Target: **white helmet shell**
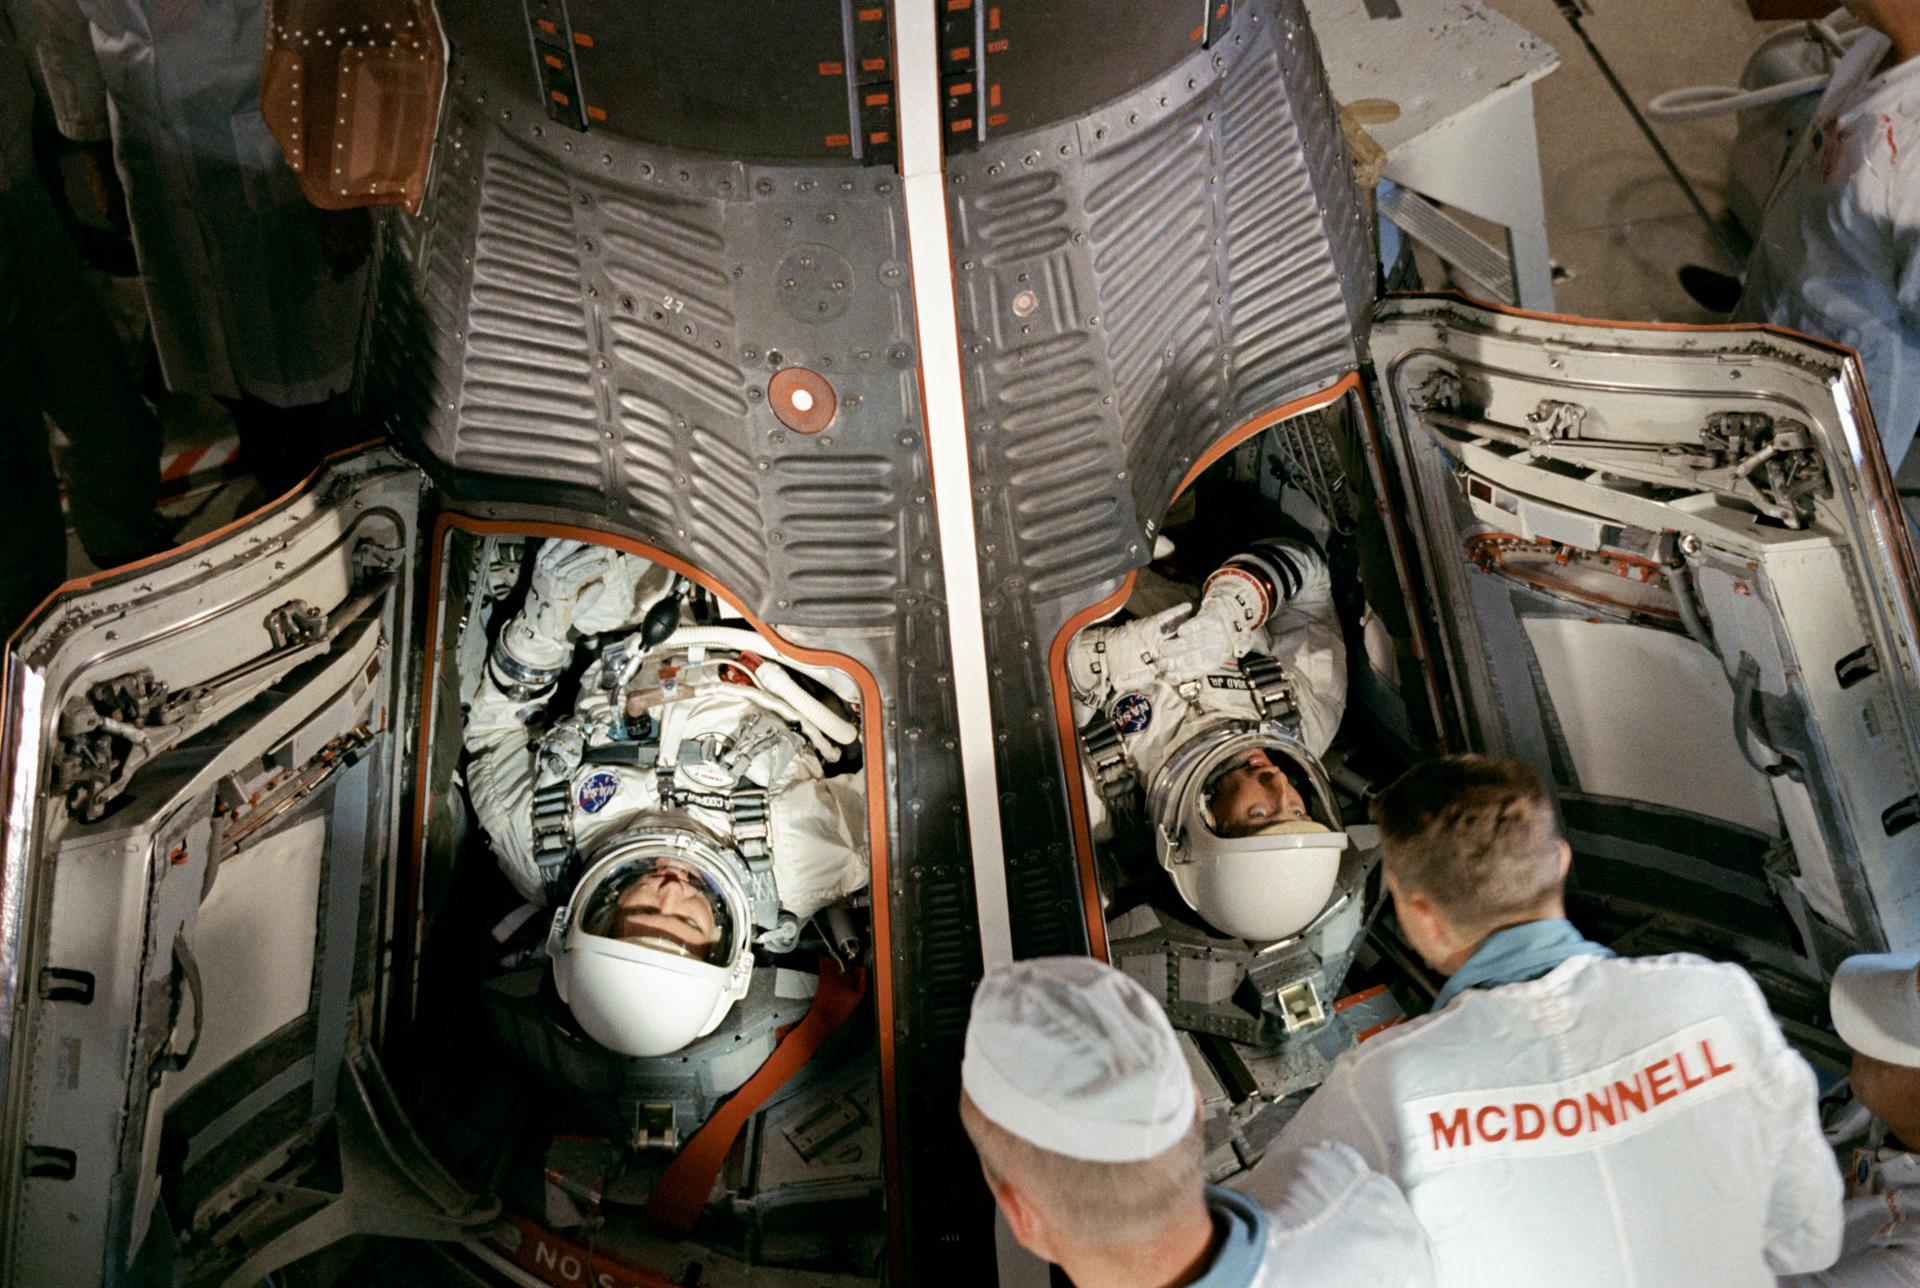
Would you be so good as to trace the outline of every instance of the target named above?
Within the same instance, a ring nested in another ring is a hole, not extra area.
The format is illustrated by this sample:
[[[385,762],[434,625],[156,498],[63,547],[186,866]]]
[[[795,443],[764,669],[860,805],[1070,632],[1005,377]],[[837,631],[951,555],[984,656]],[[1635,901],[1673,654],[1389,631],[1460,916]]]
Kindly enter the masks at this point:
[[[1171,867],[1173,883],[1184,901],[1218,930],[1232,936],[1263,943],[1286,939],[1302,931],[1322,910],[1335,890],[1341,856],[1349,841],[1344,832],[1319,832],[1227,838],[1207,836],[1206,857]]]
[[[740,861],[706,830],[688,818],[658,814],[598,849],[565,907],[557,911],[548,941],[557,990],[588,1037],[610,1050],[633,1058],[667,1055],[712,1032],[750,986],[752,966],[751,921]],[[701,960],[663,938],[615,938],[605,933],[607,918],[620,892],[665,860],[693,872],[713,907],[720,936],[709,960]]]
[[[1280,724],[1230,721],[1213,725],[1181,745],[1166,761],[1149,791],[1148,805],[1153,819],[1157,855],[1186,904],[1213,927],[1229,935],[1263,944],[1287,939],[1307,928],[1335,896],[1342,852],[1349,846],[1324,770],[1293,733]],[[1215,834],[1207,804],[1208,787],[1231,762],[1257,749],[1285,758],[1301,771],[1311,789],[1305,794],[1313,822],[1280,823],[1259,834],[1231,837]]]
[[[587,1035],[606,1049],[631,1057],[653,1057],[676,1052],[717,1027],[739,995],[729,988],[730,973],[722,968],[678,956],[662,949],[598,936],[580,935],[569,943],[566,955],[553,958],[558,991]]]

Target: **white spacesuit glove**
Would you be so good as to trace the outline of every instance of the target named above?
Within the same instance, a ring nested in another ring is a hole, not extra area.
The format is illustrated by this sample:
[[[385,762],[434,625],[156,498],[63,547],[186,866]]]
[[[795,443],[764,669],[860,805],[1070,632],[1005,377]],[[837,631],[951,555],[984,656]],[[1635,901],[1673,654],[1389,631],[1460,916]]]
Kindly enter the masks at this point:
[[[617,552],[572,540],[558,540],[545,543],[536,557],[527,602],[502,631],[495,648],[518,666],[505,668],[518,679],[529,673],[551,677],[564,668],[573,651],[568,632],[581,612],[592,609],[603,596],[602,584],[617,557]]]
[[[1176,684],[1237,661],[1249,651],[1269,646],[1263,628],[1302,592],[1323,596],[1328,578],[1323,557],[1300,541],[1280,538],[1258,543],[1229,560],[1207,578],[1198,608],[1184,603],[1118,627],[1095,627],[1081,632],[1067,652],[1068,679],[1075,695],[1082,702],[1099,705],[1110,690],[1147,671]]]
[[[1227,597],[1211,594],[1160,646],[1157,668],[1161,675],[1176,684],[1233,663],[1254,645],[1253,631],[1258,623],[1247,623],[1238,603]]]
[[[1305,586],[1325,584],[1325,559],[1305,544],[1285,537],[1259,542],[1225,562],[1205,582],[1199,609],[1161,650],[1163,673],[1176,682],[1234,662],[1256,648],[1265,649],[1269,642],[1263,627],[1276,620]]]
[[[638,556],[620,552],[611,552],[610,562],[599,579],[581,587],[571,627],[580,635],[595,635],[631,629],[639,625],[649,607],[670,589],[673,579],[672,570]]]
[[[1168,642],[1193,611],[1192,604],[1178,604],[1161,612],[1114,627],[1095,627],[1081,632],[1070,647],[1067,660],[1069,680],[1077,698],[1099,706],[1113,686],[1145,671],[1157,670]]]
[[[1159,647],[1161,673],[1176,682],[1235,661],[1265,641],[1259,630],[1269,617],[1270,593],[1229,562],[1208,579],[1198,609]]]

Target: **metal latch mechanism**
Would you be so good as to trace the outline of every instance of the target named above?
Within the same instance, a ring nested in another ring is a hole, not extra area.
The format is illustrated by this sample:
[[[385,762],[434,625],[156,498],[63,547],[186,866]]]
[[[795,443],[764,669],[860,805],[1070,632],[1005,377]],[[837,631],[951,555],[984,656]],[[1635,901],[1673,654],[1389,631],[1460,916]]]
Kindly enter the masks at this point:
[[[1289,1034],[1316,1027],[1325,1022],[1327,1014],[1319,994],[1315,979],[1310,977],[1280,988],[1275,996],[1276,1008],[1284,1030]]]

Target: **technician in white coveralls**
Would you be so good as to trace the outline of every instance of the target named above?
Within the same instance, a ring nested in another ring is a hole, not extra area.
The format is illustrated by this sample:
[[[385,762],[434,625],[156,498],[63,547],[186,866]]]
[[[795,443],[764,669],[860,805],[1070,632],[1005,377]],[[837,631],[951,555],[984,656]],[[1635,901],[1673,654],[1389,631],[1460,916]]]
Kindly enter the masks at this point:
[[[1584,939],[1564,918],[1562,890],[1570,855],[1543,784],[1516,761],[1463,755],[1426,762],[1383,793],[1377,804],[1385,875],[1403,930],[1429,966],[1450,977],[1428,1015],[1388,1030],[1344,1054],[1277,1143],[1342,1142],[1399,1184],[1432,1239],[1442,1285],[1553,1285],[1557,1288],[1613,1288],[1621,1284],[1771,1288],[1776,1274],[1817,1270],[1831,1264],[1840,1248],[1840,1180],[1817,1117],[1813,1073],[1784,1040],[1752,978],[1739,968],[1684,954],[1628,960]]]
[[[1096,835],[1107,835],[1136,792],[1142,792],[1157,857],[1186,903],[1214,928],[1259,943],[1286,938],[1310,922],[1333,892],[1345,837],[1320,760],[1339,726],[1346,699],[1345,651],[1324,558],[1306,542],[1275,538],[1232,558],[1207,579],[1197,608],[1185,604],[1119,626],[1089,626],[1072,643],[1066,663],[1083,745],[1089,809]]]
[[[1873,28],[1857,41],[1836,68],[1804,139],[1791,151],[1772,191],[1735,319],[1771,322],[1849,345],[1859,352],[1888,465],[1898,471],[1920,425],[1920,0],[1849,0],[1847,7]]]
[[[467,719],[468,785],[474,808],[507,877],[530,902],[559,905],[549,939],[558,991],[587,1033],[609,1049],[632,1056],[664,1055],[713,1030],[750,984],[754,945],[783,950],[813,914],[866,886],[865,809],[856,773],[829,779],[823,769],[857,739],[856,726],[798,683],[763,640],[745,627],[682,624],[680,594],[672,572],[635,556],[572,541],[547,541],[536,555],[527,603],[499,633]],[[600,651],[584,672],[573,711],[556,720],[548,704],[582,637],[599,637]]]
[[[1314,1146],[1271,1158],[1242,1193],[1205,1184],[1200,1101],[1178,1040],[1156,1001],[1133,979],[1089,957],[1054,957],[1014,963],[988,972],[974,996],[963,1057],[961,1116],[1010,1231],[1030,1252],[1060,1266],[1079,1288],[1153,1288],[1176,1284],[1226,1288],[1297,1284],[1325,1288],[1416,1288],[1433,1283],[1428,1242],[1396,1188],[1343,1146]]]
[[[1920,1283],[1920,1158],[1912,1144],[1920,1139],[1920,952],[1849,957],[1836,971],[1831,988],[1831,1012],[1836,1031],[1854,1052],[1850,1081],[1853,1097],[1829,1127],[1828,1138],[1841,1148],[1846,1190],[1841,1258],[1826,1272],[1783,1279],[1783,1288],[1907,1288]]]

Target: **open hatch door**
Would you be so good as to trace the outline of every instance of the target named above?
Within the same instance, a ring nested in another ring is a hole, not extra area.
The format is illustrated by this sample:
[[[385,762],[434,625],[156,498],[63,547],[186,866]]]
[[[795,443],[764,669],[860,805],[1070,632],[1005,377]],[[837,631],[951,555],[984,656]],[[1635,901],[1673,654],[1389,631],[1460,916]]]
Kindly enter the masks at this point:
[[[1732,936],[1742,954],[1804,978],[1824,976],[1847,952],[1920,943],[1920,688],[1916,688],[1916,564],[1854,362],[1844,351],[1764,328],[1639,328],[1519,315],[1450,298],[1405,297],[1380,305],[1370,340],[1390,459],[1432,602],[1457,721],[1470,747],[1524,759],[1555,783],[1576,854],[1575,889],[1634,916],[1674,914]],[[1774,899],[1784,902],[1800,941],[1787,934]]]
[[[332,462],[307,490],[167,559],[67,588],[16,638],[6,677],[7,806],[0,931],[0,1089],[0,1278],[11,1283],[258,1282],[278,1267],[350,1233],[455,1237],[495,1210],[464,1192],[426,1154],[400,1114],[374,1053],[380,992],[389,986],[395,843],[406,778],[421,474],[382,449]]]

